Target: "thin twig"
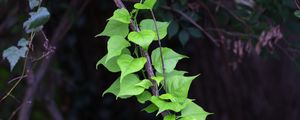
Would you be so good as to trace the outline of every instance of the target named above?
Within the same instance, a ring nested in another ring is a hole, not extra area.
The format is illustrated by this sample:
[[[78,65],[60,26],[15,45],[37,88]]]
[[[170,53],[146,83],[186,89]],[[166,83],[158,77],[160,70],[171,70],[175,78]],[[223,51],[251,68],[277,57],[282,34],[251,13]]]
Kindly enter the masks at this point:
[[[243,33],[230,31],[218,28],[206,28],[207,31],[215,31],[224,33],[231,36],[243,37],[247,37],[256,38],[256,40],[259,36],[258,35],[250,34]]]
[[[22,75],[24,76],[19,76],[14,78],[9,81],[8,80],[8,84],[10,84],[16,80],[26,78],[28,76],[26,75]]]
[[[162,8],[168,10],[173,11],[181,15],[182,16],[192,24],[195,26],[205,34],[218,48],[220,46],[218,41],[211,35],[202,27],[198,24],[190,17],[181,11],[167,6],[163,6]]]
[[[155,16],[153,10],[150,10],[154,24],[158,40],[159,47],[160,53],[161,62],[162,66],[162,70],[164,79],[164,88],[166,92],[168,92],[166,79],[168,78],[166,78],[165,67],[163,55],[161,41],[159,34],[157,23],[156,17]]]

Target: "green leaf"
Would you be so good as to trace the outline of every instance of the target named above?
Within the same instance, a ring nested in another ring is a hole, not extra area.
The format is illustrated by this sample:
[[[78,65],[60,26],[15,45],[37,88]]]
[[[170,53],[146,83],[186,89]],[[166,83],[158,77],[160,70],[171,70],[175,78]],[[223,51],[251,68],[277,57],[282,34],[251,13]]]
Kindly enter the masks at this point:
[[[172,70],[174,71],[169,72],[171,73],[166,73],[166,77],[169,78],[173,76],[182,76],[188,72],[184,71]],[[158,72],[156,72],[156,75],[159,76],[163,76],[163,74]]]
[[[31,16],[28,20],[24,22],[23,27],[25,28],[26,32],[27,33],[36,32],[42,29],[44,24],[48,21],[50,17],[50,13],[48,12],[47,8],[43,7],[41,7],[36,11],[38,12],[31,12],[30,15]]]
[[[129,55],[122,55],[118,58],[117,63],[119,66],[121,70],[121,81],[122,83],[122,79],[127,75],[138,71],[142,69],[144,66],[146,62],[147,61],[145,57],[138,58],[134,58]]]
[[[103,96],[108,93],[111,93],[115,95],[116,97],[120,91],[120,78],[118,78],[118,79],[114,81],[112,85],[106,90],[103,92],[102,96]]]
[[[109,20],[103,32],[97,35],[96,36],[96,37],[101,36],[110,36],[108,37],[115,36],[123,36],[121,37],[125,38],[129,32],[129,29],[128,24],[113,20]]]
[[[189,39],[189,35],[187,31],[186,30],[182,30],[181,32],[180,30],[179,36],[179,40],[182,45],[185,46]]]
[[[209,113],[203,110],[203,108],[202,108],[193,102],[189,103],[181,112],[181,117],[180,115],[181,119],[179,120],[205,120],[207,116],[211,114],[212,113]]]
[[[155,36],[154,40],[158,40],[157,34],[154,22],[152,19],[145,19],[141,21],[140,26],[141,30],[150,30],[155,31]],[[168,28],[169,24],[168,22],[161,22],[157,21],[156,23],[157,25],[159,36],[161,40],[167,35]]]
[[[124,23],[129,24],[130,22],[131,17],[127,9],[123,8],[115,10],[113,15],[110,19],[109,17],[109,20],[114,20]]]
[[[138,95],[144,92],[145,88],[135,85],[141,82],[137,76],[133,74],[130,74],[126,76],[122,79],[121,78],[120,85],[120,91],[117,96],[120,97],[125,96],[129,96]]]
[[[194,27],[191,27],[187,29],[189,33],[192,37],[199,38],[201,38],[203,36],[201,31],[198,29]]]
[[[141,94],[136,96],[138,101],[138,102],[143,104],[147,101],[150,100],[151,96],[152,96],[150,92],[146,91],[145,91]]]
[[[165,77],[159,76],[155,76],[151,78],[151,79],[155,80],[158,85],[159,86],[162,80],[163,82],[164,78]]]
[[[173,95],[176,99],[176,101],[182,102],[183,101],[188,97],[188,93],[191,83],[198,75],[190,77],[180,76],[173,76],[167,79],[167,87],[169,94]]]
[[[300,10],[298,10],[294,12],[294,15],[299,18],[300,18]]]
[[[150,100],[151,102],[159,108],[159,110],[157,114],[157,115],[166,110],[171,110],[175,112],[178,112],[180,111],[185,107],[182,105],[178,102],[168,102],[164,100],[159,98],[160,97],[152,96]]]
[[[146,111],[148,113],[152,113],[158,110],[158,107],[156,105],[152,104],[150,104],[150,105],[143,109],[142,111]]]
[[[167,114],[169,115],[165,116],[163,120],[176,120],[176,115],[172,114]]]
[[[3,59],[7,59],[9,61],[10,65],[10,70],[12,71],[15,66],[21,57],[22,58],[26,57],[26,52],[28,51],[27,44],[28,46],[28,41],[25,39],[23,38],[19,40],[18,45],[18,46],[22,48],[15,47],[17,46],[12,46],[5,50],[4,50],[2,55]]]
[[[173,37],[178,33],[179,29],[179,27],[178,22],[174,21],[172,21],[169,26],[168,29],[168,35],[169,39]]]
[[[180,59],[186,58],[186,56],[182,55],[179,54],[173,51],[172,49],[168,48],[162,48],[162,52],[165,65],[165,69],[166,73],[168,73],[172,71],[173,71],[176,66],[176,65]],[[154,67],[158,72],[162,73],[162,65],[161,61],[160,52],[159,48],[158,48],[154,50],[151,55],[152,61],[154,63],[152,63]]]
[[[136,84],[136,86],[142,87],[146,89],[147,89],[152,86],[152,82],[150,80],[146,79],[142,80],[140,83]]]
[[[29,0],[29,5],[31,10],[32,9],[38,6],[39,6],[41,1],[39,0]]]
[[[151,44],[154,39],[155,35],[155,33],[151,30],[142,30],[139,32],[130,32],[128,36],[129,41],[133,42],[133,43],[137,44],[146,50],[148,50],[149,45]]]
[[[113,36],[109,39],[107,47],[108,52],[107,57],[105,62],[109,61],[112,58],[116,56],[119,56],[122,52],[123,49],[129,47],[130,45],[130,43],[125,39],[121,36]]]
[[[100,64],[104,65],[110,72],[117,72],[121,71],[120,68],[117,63],[117,59],[120,57],[117,56],[112,58],[106,62],[107,55],[106,55],[98,61],[96,65],[96,70]],[[130,51],[127,49],[125,49],[121,52],[124,54],[126,54],[130,55]]]
[[[159,98],[165,100],[169,100],[174,101],[175,99],[173,98],[175,97],[168,93],[165,94],[163,94],[159,96]]]
[[[136,3],[134,6],[134,8],[139,9],[153,9],[154,6],[156,2],[156,0],[144,0],[146,1],[142,4],[140,3]]]
[[[140,81],[138,77],[136,75],[132,74],[130,74],[123,78],[123,81],[125,82],[121,82],[119,77],[105,92],[104,90],[103,96],[107,93],[111,93],[118,97],[123,98],[123,99],[131,97],[131,96],[138,95],[144,92],[145,88],[138,86],[136,86]]]

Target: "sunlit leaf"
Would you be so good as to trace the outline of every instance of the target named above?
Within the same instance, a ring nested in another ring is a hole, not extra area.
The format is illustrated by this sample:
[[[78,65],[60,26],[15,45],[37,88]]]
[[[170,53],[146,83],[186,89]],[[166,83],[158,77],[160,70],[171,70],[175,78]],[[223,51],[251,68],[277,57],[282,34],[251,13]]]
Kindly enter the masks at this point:
[[[101,33],[97,35],[96,36],[96,37],[101,36],[110,36],[108,37],[115,36],[123,36],[121,37],[125,38],[129,32],[129,28],[128,24],[124,23],[114,20],[109,20],[105,28],[102,33]]]
[[[151,30],[155,32],[155,38],[153,39],[157,40],[158,40],[158,39],[155,26],[154,21],[151,19],[145,19],[143,20],[142,20],[140,24],[140,28],[143,30]],[[168,28],[169,24],[168,22],[163,22],[157,21],[156,23],[157,25],[159,36],[161,40],[167,35]]]
[[[127,75],[138,71],[141,70],[144,66],[146,62],[146,58],[143,57],[139,58],[134,58],[129,55],[122,55],[118,58],[117,63],[119,66],[121,70],[121,81],[122,83],[122,79]]]
[[[157,0],[144,0],[146,1],[142,4],[141,3],[137,3],[133,6],[137,9],[153,9],[154,6]]]
[[[203,110],[203,108],[202,108],[193,102],[192,102],[188,104],[181,112],[180,120],[205,120],[207,116],[211,114],[212,113],[209,113]]]
[[[165,116],[163,120],[176,120],[176,115],[172,114],[167,114],[169,115]]]
[[[98,61],[96,65],[96,70],[100,64],[104,65],[110,72],[119,72],[120,70],[120,68],[117,63],[117,58],[118,60],[119,56],[114,57],[109,60],[106,62],[107,55],[106,55]],[[124,54],[126,54],[130,55],[130,51],[127,49],[125,49],[121,52]]]
[[[156,105],[152,104],[150,104],[150,105],[143,109],[142,111],[146,111],[148,113],[152,113],[158,110],[158,107]]]
[[[150,80],[146,79],[142,80],[140,83],[136,84],[137,86],[142,87],[146,89],[147,89],[152,86],[152,82]]]
[[[147,101],[150,100],[151,96],[152,96],[150,92],[146,91],[145,91],[141,94],[136,96],[138,101],[138,102],[143,104]]]
[[[147,50],[149,46],[152,42],[154,40],[155,34],[152,30],[142,30],[139,32],[130,32],[128,36],[129,41],[130,41],[140,46],[146,50]]]
[[[115,11],[112,17],[108,19],[110,20],[114,20],[124,23],[129,24],[130,22],[131,17],[128,11],[126,10],[128,9],[123,8],[119,9],[115,10]]]
[[[144,92],[145,88],[143,87],[142,87],[135,85],[141,82],[137,76],[133,74],[130,74],[126,76],[120,81],[120,91],[117,96],[121,96],[119,97],[126,96],[131,96],[138,95]]]
[[[106,62],[112,58],[116,56],[119,56],[122,52],[123,49],[129,47],[130,45],[130,43],[125,39],[121,36],[112,36],[108,41],[107,48],[108,52],[106,60]]]
[[[184,101],[188,96],[188,93],[191,83],[198,75],[196,76],[189,77],[181,76],[173,76],[167,79],[167,85],[168,93],[175,97],[177,101],[182,102],[180,101]]]
[[[165,70],[167,73],[173,71],[176,66],[176,65],[180,59],[186,58],[186,56],[182,55],[179,54],[173,51],[172,49],[168,48],[162,48],[162,52],[165,66]],[[154,50],[151,55],[152,61],[154,63],[152,63],[154,67],[158,72],[162,73],[162,64],[160,55],[160,51],[158,47],[157,49]]]

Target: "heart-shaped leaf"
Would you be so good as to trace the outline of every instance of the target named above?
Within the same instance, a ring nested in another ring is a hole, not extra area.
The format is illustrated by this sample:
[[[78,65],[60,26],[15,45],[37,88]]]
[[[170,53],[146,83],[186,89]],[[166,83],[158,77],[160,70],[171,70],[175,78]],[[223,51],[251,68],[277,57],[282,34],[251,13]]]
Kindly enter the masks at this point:
[[[26,53],[28,50],[27,46],[28,42],[26,39],[23,38],[19,40],[18,45],[18,46],[22,48],[15,47],[17,46],[12,46],[5,50],[4,50],[2,55],[3,59],[7,59],[9,61],[10,65],[10,70],[12,71],[15,66],[19,60],[21,58],[22,58],[26,57]]]
[[[193,102],[192,102],[188,104],[181,112],[180,120],[206,120],[206,117],[212,113],[209,113],[203,110],[203,108],[202,108]]]
[[[122,52],[123,49],[129,47],[130,45],[130,43],[125,39],[121,36],[114,36],[110,37],[110,38],[108,42],[107,48],[108,52],[106,60],[106,62],[110,60],[112,58],[116,56],[119,56]]]
[[[120,71],[120,67],[118,66],[117,61],[119,57],[120,56],[116,56],[112,58],[106,62],[107,55],[106,55],[98,61],[96,65],[96,70],[100,64],[104,65],[110,72],[118,72]],[[126,54],[130,55],[130,51],[127,49],[125,49],[121,52],[124,54]]]
[[[129,32],[129,28],[128,24],[124,23],[114,20],[109,20],[103,32],[97,35],[96,36],[96,37],[101,36],[110,36],[108,37],[115,36],[121,36],[125,38]]]
[[[158,39],[155,26],[154,21],[151,19],[145,19],[141,21],[140,26],[141,30],[150,30],[155,31],[156,35],[155,33],[155,36],[154,40],[158,40]],[[161,22],[157,21],[156,24],[158,29],[159,37],[162,40],[167,34],[169,23],[167,22]]]
[[[131,17],[127,9],[123,8],[115,10],[113,15],[110,19],[109,17],[109,20],[114,20],[124,23],[129,24],[130,22]]]
[[[47,8],[43,7],[41,7],[36,11],[38,12],[31,12],[30,15],[31,16],[28,20],[24,22],[23,27],[25,28],[26,32],[27,33],[36,32],[42,29],[43,25],[48,21],[50,17],[50,13],[48,12]]]
[[[142,69],[144,66],[146,62],[146,58],[144,57],[138,58],[134,58],[129,55],[122,55],[118,58],[117,63],[119,66],[121,70],[121,81],[122,83],[122,79],[127,75],[138,71]]]
[[[188,98],[188,93],[191,83],[198,75],[196,76],[189,77],[181,76],[173,76],[167,79],[167,89],[169,93],[170,94],[175,97],[176,101],[182,102],[182,101],[186,100],[187,96]]]
[[[142,87],[135,85],[141,82],[137,76],[133,74],[130,74],[126,76],[120,81],[120,91],[117,96],[119,97],[120,95],[120,97],[125,96],[131,96],[138,95],[144,92],[145,88],[143,87]]]
[[[165,66],[165,70],[167,73],[173,71],[176,66],[177,62],[181,59],[186,58],[186,56],[182,55],[179,54],[173,51],[172,49],[168,48],[162,48],[162,52]],[[152,60],[152,64],[153,64],[155,69],[160,73],[162,73],[162,64],[160,55],[160,51],[158,47],[157,49],[154,50],[151,55]]]
[[[138,102],[143,104],[147,101],[150,100],[151,96],[152,96],[150,92],[146,91],[145,91],[141,94],[136,96],[138,101]]]
[[[105,92],[104,90],[103,96],[107,93],[111,93],[120,98],[124,98],[122,99],[128,98],[135,95],[139,95],[143,93],[145,89],[145,88],[135,85],[141,82],[137,76],[133,74],[130,74],[123,78],[123,82],[120,81],[120,78],[118,78]]]
[[[137,9],[153,9],[154,6],[157,0],[144,0],[146,1],[142,4],[141,3],[137,3],[133,6]]]
[[[133,42],[133,43],[137,44],[146,50],[147,50],[149,46],[152,42],[154,40],[155,34],[152,30],[142,30],[139,32],[130,32],[128,36],[129,41]]]

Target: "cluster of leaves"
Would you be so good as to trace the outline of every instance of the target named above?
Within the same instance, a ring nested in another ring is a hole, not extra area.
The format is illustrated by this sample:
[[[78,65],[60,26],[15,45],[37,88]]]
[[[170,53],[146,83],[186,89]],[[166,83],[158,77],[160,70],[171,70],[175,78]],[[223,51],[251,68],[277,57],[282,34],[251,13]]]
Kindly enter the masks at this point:
[[[149,104],[149,106],[143,109],[145,112],[152,113],[158,110],[157,115],[165,111],[171,111],[169,115],[164,116],[164,120],[173,120],[177,119],[184,120],[205,120],[209,113],[205,112],[202,108],[193,102],[193,100],[188,98],[188,93],[191,82],[198,76],[185,76],[186,71],[181,71],[175,70],[176,65],[180,59],[187,58],[187,57],[176,52],[169,48],[157,48],[152,51],[151,57],[152,65],[155,68],[156,72],[155,76],[148,78],[145,77],[141,80],[137,72],[144,72],[144,67],[147,62],[147,57],[138,54],[138,52],[131,52],[129,48],[138,46],[141,49],[140,52],[145,51],[149,51],[149,45],[160,38],[163,39],[167,36],[167,32],[169,24],[168,22],[155,21],[151,19],[143,19],[137,26],[141,29],[136,31],[129,31],[129,25],[134,21],[136,21],[135,17],[138,13],[139,10],[147,10],[151,11],[157,0],[147,0],[140,3],[136,3],[131,13],[127,9],[123,8],[115,10],[113,16],[109,19],[104,31],[96,36],[105,36],[109,37],[107,47],[108,53],[101,59],[97,62],[96,69],[101,64],[106,67],[110,71],[116,73],[121,72],[120,77],[102,94],[111,93],[113,94],[118,98],[124,99],[135,96],[140,104]],[[158,87],[165,88],[165,93],[158,96],[152,95],[148,90],[153,86],[154,82]],[[163,58],[165,69],[165,74],[164,76],[163,67],[161,60]],[[155,26],[155,25],[157,25],[157,30]],[[161,57],[161,53],[163,57]]]
[[[34,11],[29,13],[29,14],[31,17],[23,23],[23,26],[26,32],[26,33],[31,34],[31,37],[33,37],[34,33],[40,31],[43,27],[44,24],[48,21],[50,17],[50,13],[48,12],[47,8],[43,7],[40,7],[41,1],[42,0],[29,0],[29,6],[31,10],[33,10]],[[14,46],[12,46],[7,49],[3,51],[3,59],[7,59],[9,61],[10,65],[10,69],[13,70],[13,69],[19,60],[21,58],[25,58],[26,56],[27,51],[29,50],[28,45],[29,45],[29,41],[32,41],[24,38],[21,38],[18,43],[18,47]]]

